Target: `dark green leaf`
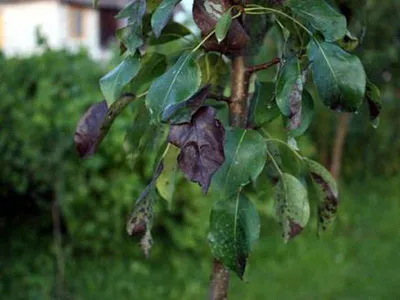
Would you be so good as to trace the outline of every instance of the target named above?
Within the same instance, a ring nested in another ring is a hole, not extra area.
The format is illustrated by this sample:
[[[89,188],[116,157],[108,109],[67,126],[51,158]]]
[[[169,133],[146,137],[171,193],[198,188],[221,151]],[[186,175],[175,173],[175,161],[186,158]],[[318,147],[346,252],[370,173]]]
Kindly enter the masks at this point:
[[[268,82],[258,82],[258,80],[255,84],[255,90],[252,99],[250,103],[249,112],[249,123],[250,127],[258,127],[270,122],[276,118],[280,115],[279,109],[277,106],[275,99],[275,84]]]
[[[365,95],[369,110],[370,118],[371,121],[374,128],[378,128],[380,119],[379,116],[380,115],[382,108],[382,103],[380,91],[377,86],[373,84],[370,80],[367,80],[366,90],[366,94]]]
[[[295,137],[302,135],[308,128],[312,121],[314,114],[314,102],[311,95],[307,90],[303,90],[302,99],[302,104],[300,112],[300,125],[295,129],[291,129],[291,123],[290,119],[287,119],[286,123],[286,127],[289,131],[290,136]]]
[[[335,41],[341,38],[345,35],[347,27],[346,19],[343,15],[338,12],[323,0],[289,0],[285,1],[285,5],[291,8],[292,11],[298,15],[301,19],[306,21],[316,30],[320,31],[324,36],[326,41]]]
[[[154,81],[149,90],[146,100],[146,104],[151,113],[152,119],[160,123],[162,119],[162,114],[166,107],[185,101],[198,90],[201,80],[200,70],[197,64],[193,59],[191,53],[184,53],[172,67],[164,74]]]
[[[179,23],[173,22],[169,22],[165,27],[162,32],[162,33],[158,38],[156,37],[151,37],[149,41],[149,45],[153,45],[151,46],[163,44],[179,39],[185,36],[192,35],[192,32],[185,26]]]
[[[318,212],[319,216],[318,220],[319,228],[319,232],[325,230],[331,224],[335,217],[339,203],[337,185],[331,174],[324,167],[318,163],[312,160],[306,159],[309,170],[318,202]]]
[[[210,107],[202,107],[195,113],[190,124],[175,125],[171,126],[170,132],[167,140],[181,149],[178,159],[179,166],[189,180],[199,183],[202,187],[204,193],[207,193],[213,174],[220,168],[224,161],[224,149],[223,145],[225,133],[224,127],[215,117],[216,111]]]
[[[144,67],[140,69],[139,73],[136,75],[135,79],[131,84],[130,90],[135,93],[138,94],[145,92],[150,86],[153,81],[164,73],[167,67],[166,56],[153,52],[149,52],[142,57],[141,64]]]
[[[226,10],[219,19],[216,25],[215,29],[215,33],[217,40],[219,43],[224,40],[229,30],[232,23],[232,20],[231,9]]]
[[[214,175],[213,188],[221,197],[229,197],[234,194],[236,194],[241,187],[256,179],[263,169],[266,161],[267,148],[263,138],[257,131],[251,130],[235,129],[231,129],[226,131],[225,150],[225,161],[219,171]]]
[[[166,123],[174,124],[179,124],[186,123],[190,122],[194,113],[202,106],[206,99],[209,93],[210,88],[209,84],[198,91],[188,99],[182,102],[175,104],[171,104],[166,107],[163,112],[162,117],[162,121]]]
[[[173,13],[173,11],[175,7],[180,1],[181,0],[163,0],[159,6],[157,8],[153,14],[151,20],[151,25],[154,33],[156,37],[160,36],[163,29],[167,24],[169,21]]]
[[[222,94],[227,83],[230,77],[230,69],[223,59],[221,54],[209,52],[206,53],[198,59],[198,63],[201,71],[202,77],[202,85],[211,84],[211,91],[220,94]]]
[[[108,107],[106,100],[92,105],[80,120],[77,125],[74,140],[78,151],[81,158],[86,158],[94,153],[96,149],[98,142],[100,133],[100,129],[103,122],[107,114]]]
[[[146,12],[146,0],[134,0],[125,6],[121,11],[116,17],[118,19],[123,19],[127,18],[127,25],[124,27],[117,30],[117,37],[124,45],[130,52],[131,54],[135,54],[137,48],[143,45],[142,29],[143,23],[143,18]]]
[[[308,55],[311,62],[311,67],[315,83],[322,101],[333,110],[352,112],[357,111],[364,99],[365,88],[366,84],[366,75],[362,64],[357,56],[347,53],[338,46],[334,44],[312,40],[308,47]]]
[[[245,270],[248,256],[254,245],[258,241],[260,230],[260,219],[254,206],[245,195],[237,194],[227,199],[216,202],[213,207],[210,218],[210,231],[208,237],[209,243],[214,257],[221,261],[226,267],[235,272],[241,278],[243,277]]]
[[[310,209],[308,199],[307,190],[303,184],[295,177],[286,173],[282,173],[278,182],[275,188],[277,205],[277,215],[283,230],[283,238],[287,241],[298,235],[304,228],[307,224],[310,216]]]
[[[276,82],[276,102],[279,108],[283,115],[290,117],[292,113],[291,110],[291,98],[296,97],[301,99],[301,93],[303,88],[300,62],[296,56],[294,56],[286,61],[283,66],[279,72]]]
[[[282,141],[274,139],[268,139],[266,141],[268,152],[267,162],[266,169],[267,173],[274,183],[279,180],[280,174],[279,170],[282,172],[287,173],[299,178],[306,174],[306,170],[299,154],[291,147],[286,143]]]
[[[140,61],[138,57],[129,55],[115,68],[103,77],[100,80],[100,87],[102,92],[104,96],[108,102],[112,102],[116,100],[120,95],[124,87],[136,76],[139,71],[140,67]]]
[[[155,184],[157,179],[160,175],[163,169],[163,165],[164,164],[160,163],[157,168],[153,176],[152,180],[139,197],[136,201],[134,206],[133,211],[127,223],[127,231],[129,235],[142,235],[141,240],[141,246],[143,250],[145,255],[148,256],[153,242],[151,235],[151,230],[153,223],[154,216],[153,207],[153,199],[152,195],[154,191]]]

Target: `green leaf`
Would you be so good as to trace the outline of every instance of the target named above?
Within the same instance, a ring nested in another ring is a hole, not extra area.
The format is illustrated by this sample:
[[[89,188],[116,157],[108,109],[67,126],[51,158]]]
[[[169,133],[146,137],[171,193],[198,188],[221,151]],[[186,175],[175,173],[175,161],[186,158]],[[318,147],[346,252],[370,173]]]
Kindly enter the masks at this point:
[[[223,59],[221,54],[210,52],[206,53],[198,59],[198,63],[201,71],[202,77],[202,85],[211,84],[211,91],[216,92],[214,93],[222,94],[227,83],[230,77],[229,75],[230,71],[228,66]]]
[[[164,74],[154,81],[149,90],[146,100],[146,104],[151,113],[152,119],[157,122],[161,122],[163,112],[167,106],[179,103],[186,100],[198,90],[201,80],[200,70],[197,64],[192,58],[192,54],[187,52],[183,54],[173,66]]]
[[[309,45],[307,50],[309,58],[311,62],[311,68],[314,76],[314,80],[321,98],[325,105],[336,111],[340,111],[355,112],[363,102],[364,98],[366,83],[366,75],[362,64],[357,56],[347,53],[338,46],[334,44],[324,42],[320,42],[314,39]]]
[[[143,45],[142,29],[143,23],[143,18],[146,12],[146,0],[134,0],[126,5],[115,18],[120,19],[127,19],[127,24],[125,27],[118,29],[116,34],[118,39],[121,41],[130,52],[131,54],[135,54],[137,48]]]
[[[277,203],[277,215],[283,230],[283,237],[286,242],[299,234],[308,223],[310,215],[310,209],[308,199],[307,190],[303,184],[295,177],[286,173],[282,173],[280,178],[275,188],[275,195]]]
[[[158,38],[156,37],[151,37],[149,41],[149,45],[153,46],[167,43],[181,38],[185,36],[192,35],[192,32],[185,26],[179,23],[173,22],[169,22],[165,27],[162,32],[162,33]]]
[[[164,73],[167,67],[167,62],[165,56],[154,52],[150,52],[145,54],[142,58],[141,63],[144,67],[140,69],[139,73],[136,75],[135,80],[131,83],[130,90],[136,94],[144,93],[150,86],[153,81]]]
[[[172,15],[175,7],[180,1],[181,0],[163,0],[159,6],[157,8],[153,14],[151,20],[151,25],[154,33],[157,38],[161,35],[161,32],[165,26],[166,26]]]
[[[291,8],[291,10],[299,16],[303,20],[308,22],[312,28],[321,32],[324,36],[326,41],[335,41],[341,38],[345,35],[347,28],[346,19],[343,15],[338,12],[327,3],[323,0],[290,0],[285,2],[285,5]]]
[[[178,168],[177,159],[179,152],[179,148],[178,148],[170,144],[168,151],[165,156],[163,160],[164,168],[161,174],[158,178],[156,182],[156,187],[161,197],[166,200],[171,205],[176,188],[176,184],[178,176]]]
[[[289,130],[289,134],[289,135],[293,137],[297,137],[305,133],[312,121],[314,114],[314,102],[311,95],[307,90],[303,90],[302,97],[301,118],[301,122],[299,127],[293,130],[290,130],[289,123],[290,125],[290,119],[286,119],[286,126]]]
[[[103,94],[106,99],[109,103],[115,101],[120,95],[124,87],[136,76],[139,71],[140,67],[140,61],[138,57],[129,55],[115,68],[103,77],[100,80],[100,87]]]
[[[250,127],[259,127],[270,122],[275,119],[281,114],[275,100],[275,84],[268,82],[260,82],[256,81],[255,86],[255,90],[250,103],[249,112],[249,121]]]
[[[263,170],[266,160],[267,149],[263,138],[257,131],[251,130],[235,129],[226,130],[225,148],[225,161],[224,163],[214,176],[213,183],[213,190],[217,192],[221,197],[229,197],[234,194],[236,194],[241,187],[256,179]]]
[[[283,66],[279,72],[276,82],[276,92],[275,90],[276,98],[276,102],[282,114],[289,117],[291,114],[290,99],[293,93],[301,93],[297,87],[298,83],[302,83],[301,72],[300,60],[295,56],[286,61]],[[301,85],[301,91],[302,89],[302,84]]]
[[[300,155],[291,147],[286,143],[282,141],[275,139],[267,139],[266,141],[268,152],[266,168],[267,173],[270,178],[275,182],[280,178],[280,172],[288,173],[296,177],[301,177],[306,174],[306,170],[304,164]]]
[[[239,193],[227,199],[216,202],[213,207],[210,218],[210,231],[208,237],[209,243],[214,257],[221,261],[226,267],[235,272],[241,278],[243,277],[245,270],[248,256],[254,245],[259,240],[260,226],[260,219],[254,206],[245,195]]]
[[[365,97],[368,105],[370,118],[372,124],[374,128],[378,128],[380,119],[379,116],[380,115],[382,108],[382,103],[380,91],[377,86],[373,84],[370,80],[367,80],[366,91]]]
[[[314,193],[317,198],[318,204],[318,229],[319,233],[327,228],[333,221],[336,215],[337,210],[339,203],[338,194],[338,190],[336,182],[330,173],[323,166],[316,162],[306,158],[306,162],[308,166],[312,181],[315,193]]]
[[[215,33],[218,43],[219,43],[224,40],[229,30],[232,23],[231,7],[227,11],[225,11],[219,19],[216,25],[215,29]]]

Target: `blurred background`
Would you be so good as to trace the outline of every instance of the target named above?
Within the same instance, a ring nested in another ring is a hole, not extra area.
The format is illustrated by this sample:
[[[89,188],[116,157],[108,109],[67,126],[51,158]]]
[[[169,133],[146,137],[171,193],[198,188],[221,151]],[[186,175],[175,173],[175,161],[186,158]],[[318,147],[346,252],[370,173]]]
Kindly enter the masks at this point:
[[[87,161],[78,159],[73,142],[75,126],[88,107],[102,98],[97,80],[118,63],[116,47],[111,44],[117,24],[112,17],[119,8],[119,1],[102,1],[99,10],[94,10],[83,1],[1,1],[0,6],[0,151],[0,299],[206,299],[212,260],[206,239],[211,201],[204,199],[198,186],[188,183],[180,177],[174,199],[170,204],[161,199],[157,202],[153,247],[150,259],[143,258],[137,239],[129,238],[125,230],[125,221],[135,200],[150,179],[155,148],[154,143],[143,145],[140,156],[132,158],[124,150],[125,131],[131,126],[135,107],[126,110],[118,119],[96,155]],[[250,195],[261,215],[262,224],[260,240],[250,258],[244,283],[232,276],[229,299],[400,299],[400,233],[400,0],[367,0],[362,29],[365,34],[357,53],[362,58],[368,75],[381,89],[384,106],[379,129],[372,128],[365,108],[353,116],[339,115],[319,106],[310,130],[298,141],[303,153],[333,169],[340,182],[341,204],[338,217],[330,230],[320,238],[316,237],[316,220],[314,216],[304,233],[288,244],[283,243],[278,225],[275,221],[271,187],[267,182],[259,182],[260,193]],[[282,124],[279,120],[267,127],[273,135],[280,136]],[[186,1],[179,14],[179,20],[185,20]]]

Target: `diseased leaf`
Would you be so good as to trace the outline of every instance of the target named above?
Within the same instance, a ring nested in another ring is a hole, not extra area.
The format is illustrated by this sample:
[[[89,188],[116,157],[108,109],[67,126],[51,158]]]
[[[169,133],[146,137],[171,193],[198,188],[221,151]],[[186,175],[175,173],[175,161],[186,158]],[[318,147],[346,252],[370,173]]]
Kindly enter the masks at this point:
[[[198,90],[201,80],[200,70],[197,64],[192,58],[192,54],[187,52],[182,55],[174,65],[168,71],[153,82],[149,90],[146,100],[146,104],[151,114],[153,120],[157,122],[161,122],[163,113],[166,108],[171,105],[177,104],[186,100]]]
[[[222,197],[227,198],[237,193],[240,188],[250,182],[250,180],[255,180],[263,170],[266,160],[267,149],[263,138],[258,132],[253,130],[233,129],[226,130],[225,151],[225,162],[215,175],[213,182],[213,190],[217,192]]]
[[[245,270],[248,256],[254,245],[258,241],[260,230],[260,220],[256,209],[246,196],[242,194],[233,195],[229,198],[216,202],[213,207],[210,218],[210,231],[208,235],[208,240],[214,257],[221,261],[227,267],[238,275],[242,280]]]
[[[315,83],[319,94],[324,104],[334,110],[339,111],[355,112],[363,102],[364,98],[366,83],[366,75],[362,64],[357,56],[347,53],[338,46],[334,44],[319,41],[315,39],[309,43],[307,51],[309,58],[312,61],[311,66]]]
[[[382,108],[382,103],[380,91],[377,86],[373,84],[370,80],[367,80],[366,90],[365,97],[368,105],[370,118],[372,124],[374,128],[378,128],[380,119],[379,116],[380,115]]]
[[[249,110],[249,114],[248,123],[250,128],[255,127],[259,127],[270,122],[275,119],[281,114],[275,100],[275,84],[268,82],[260,82],[256,81],[255,86],[255,90],[250,103]]]
[[[193,7],[193,18],[200,30],[203,38],[210,34],[215,28],[218,21],[225,11],[229,9],[231,5],[228,1],[210,0],[199,0],[194,2]],[[249,40],[249,37],[241,24],[235,18],[232,23],[225,39],[220,44],[217,40],[216,36],[214,35],[205,42],[204,46],[209,51],[216,51],[222,53],[234,53],[241,50],[246,45]]]
[[[221,166],[225,159],[223,143],[225,135],[225,131],[222,125],[215,117],[216,111],[210,107],[201,107],[193,116],[191,123],[171,126],[170,132],[168,137],[168,141],[181,149],[178,159],[178,163],[180,168],[188,179],[201,185],[204,193],[207,193],[213,175]]]
[[[303,184],[295,177],[286,173],[282,173],[280,178],[275,188],[275,195],[277,203],[277,215],[283,230],[283,237],[286,242],[298,235],[304,228],[307,224],[310,216],[310,209],[308,199],[307,190]]]
[[[337,40],[341,38],[345,35],[347,27],[346,19],[343,15],[338,12],[327,3],[323,0],[288,0],[283,3],[287,6],[303,20],[307,21],[313,29],[320,31],[324,36],[326,41],[332,42]]]
[[[188,99],[182,102],[175,104],[171,104],[166,107],[163,112],[162,117],[162,122],[173,124],[178,124],[187,123],[191,120],[194,113],[202,106],[208,95],[210,88],[209,84],[198,91]]]
[[[108,102],[114,102],[120,95],[124,87],[136,76],[140,69],[140,61],[138,57],[134,56],[127,56],[119,65],[107,74],[100,79],[100,87],[103,94]]]
[[[219,19],[216,25],[215,29],[215,33],[218,43],[219,43],[224,40],[229,30],[232,23],[232,20],[231,9],[226,10]]]
[[[311,95],[307,90],[303,90],[302,97],[302,103],[300,112],[300,116],[298,116],[300,119],[300,124],[298,128],[292,129],[292,122],[290,118],[286,120],[286,127],[289,131],[289,135],[293,137],[296,137],[302,135],[308,128],[312,121],[314,114],[314,102]]]
[[[296,56],[294,56],[286,61],[279,72],[276,82],[276,102],[282,114],[288,117],[292,116],[291,103],[291,98],[300,98],[301,101],[301,95],[303,87],[302,83],[301,70],[300,62]]]
[[[141,246],[146,257],[148,257],[150,252],[151,247],[153,243],[151,234],[151,230],[153,223],[154,216],[153,207],[153,198],[152,194],[154,191],[155,183],[157,179],[160,175],[163,169],[163,165],[164,164],[160,163],[157,168],[153,176],[153,179],[141,194],[135,203],[132,214],[128,220],[126,228],[129,235],[134,236],[138,235],[142,235],[141,240]]]
[[[103,122],[107,114],[108,106],[106,100],[92,105],[80,120],[77,125],[74,140],[78,151],[81,158],[86,158],[95,153],[98,142],[100,134],[100,129]]]
[[[207,52],[197,60],[201,71],[202,77],[202,85],[211,84],[211,91],[218,94],[222,94],[227,83],[230,77],[230,69],[220,54],[209,52]]]
[[[135,54],[137,48],[143,45],[142,29],[143,23],[143,18],[146,12],[146,0],[134,0],[126,5],[115,18],[120,19],[127,19],[127,25],[124,27],[117,30],[117,37],[124,45],[128,49],[132,55]]]
[[[161,197],[166,200],[171,205],[176,188],[176,183],[178,176],[178,169],[177,158],[179,153],[179,149],[171,144],[163,160],[164,167],[163,171],[158,178],[156,182],[156,187]]]
[[[319,224],[318,229],[319,232],[324,231],[333,221],[336,215],[337,209],[339,204],[338,191],[336,182],[330,173],[323,166],[316,162],[307,158],[306,160],[309,170],[318,202],[318,215],[319,213],[318,224]]]
[[[302,124],[302,104],[303,100],[302,99],[305,81],[306,81],[306,77],[308,72],[308,68],[304,69],[300,75],[297,79],[295,84],[293,87],[291,92],[289,96],[290,112],[289,121],[287,129],[290,130],[295,130],[299,128]]]
[[[180,1],[181,0],[163,0],[159,6],[157,8],[152,15],[151,21],[151,25],[154,33],[157,38],[161,35],[161,32],[165,26],[166,26],[172,15],[175,7]]]
[[[341,39],[338,42],[338,43],[342,49],[343,49],[350,52],[354,50],[358,47],[359,43],[359,39],[351,34],[349,31],[347,31],[345,36]]]

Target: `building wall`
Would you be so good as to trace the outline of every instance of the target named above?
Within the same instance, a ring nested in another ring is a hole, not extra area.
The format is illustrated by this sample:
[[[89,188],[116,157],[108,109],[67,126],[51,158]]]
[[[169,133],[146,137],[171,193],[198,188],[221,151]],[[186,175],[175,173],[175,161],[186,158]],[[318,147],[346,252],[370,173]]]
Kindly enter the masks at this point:
[[[107,55],[100,47],[99,20],[99,12],[90,8],[74,7],[81,10],[83,17],[83,37],[74,37],[71,33],[71,12],[72,6],[60,4],[58,1],[46,0],[41,1],[34,1],[26,3],[8,4],[4,4],[0,6],[0,17],[2,33],[2,50],[7,55],[28,55],[40,51],[36,41],[36,31],[38,27],[41,33],[47,40],[50,47],[55,49],[66,48],[74,51],[82,47],[87,48],[91,55],[95,58],[101,58]]]

